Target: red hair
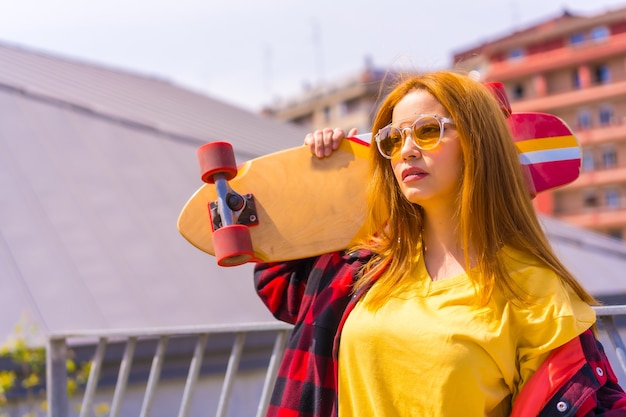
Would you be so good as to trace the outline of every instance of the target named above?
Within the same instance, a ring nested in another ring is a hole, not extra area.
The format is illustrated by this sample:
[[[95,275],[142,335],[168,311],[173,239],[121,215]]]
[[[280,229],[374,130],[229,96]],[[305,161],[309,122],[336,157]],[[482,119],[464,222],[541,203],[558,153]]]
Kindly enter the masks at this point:
[[[499,104],[487,87],[465,75],[449,71],[440,71],[411,77],[401,82],[383,101],[374,120],[372,133],[392,122],[392,110],[404,96],[415,90],[426,90],[446,109],[455,123],[463,155],[463,172],[456,204],[456,217],[460,244],[466,254],[475,254],[475,273],[469,274],[480,294],[481,302],[487,302],[496,286],[518,299],[522,299],[515,284],[506,272],[500,249],[505,246],[530,254],[538,263],[551,269],[579,295],[581,299],[591,304],[597,303],[582,287],[555,255],[542,229],[531,201],[519,162],[518,153]],[[371,146],[370,155],[372,169],[368,195],[368,213],[366,225],[370,238],[359,243],[358,248],[367,248],[376,254],[356,284],[355,290],[367,286],[373,278],[381,272],[379,291],[371,296],[375,302],[382,302],[389,294],[401,287],[421,256],[422,225],[424,213],[420,206],[409,202],[402,193],[397,183],[390,162],[378,153],[376,146]],[[470,259],[466,258],[466,270],[470,271]]]

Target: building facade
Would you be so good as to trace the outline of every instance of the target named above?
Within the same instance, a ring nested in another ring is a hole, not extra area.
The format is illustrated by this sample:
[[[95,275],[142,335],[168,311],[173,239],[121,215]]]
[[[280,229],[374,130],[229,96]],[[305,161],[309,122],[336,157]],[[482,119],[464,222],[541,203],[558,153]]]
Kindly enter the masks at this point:
[[[619,239],[626,238],[626,8],[589,16],[577,15],[564,11],[561,15],[468,49],[453,54],[453,67],[468,71],[477,71],[483,81],[498,81],[504,84],[515,112],[545,112],[557,115],[573,129],[582,147],[582,171],[578,180],[564,187],[538,195],[535,199],[535,207],[540,212]],[[347,129],[358,126],[360,132],[368,132],[380,100],[402,74],[373,68],[366,64],[363,71],[349,78],[311,88],[299,96],[278,103],[263,110],[265,114],[312,130],[330,126]]]
[[[327,127],[337,127],[347,130],[356,127],[360,133],[369,133],[380,99],[386,96],[390,89],[404,73],[388,70],[376,69],[370,63],[366,62],[364,69],[358,73],[336,81],[322,84],[309,88],[300,95],[287,99],[280,100],[262,110],[263,114],[281,121],[293,123],[311,131]]]
[[[564,11],[562,15],[481,45],[454,54],[454,66],[469,70],[478,71],[483,81],[499,81],[504,84],[514,112],[534,111],[552,113],[563,119],[574,131],[582,147],[582,169],[580,177],[574,183],[537,197],[535,201],[538,210],[577,225],[621,239],[626,238],[626,8],[590,16],[578,16]]]

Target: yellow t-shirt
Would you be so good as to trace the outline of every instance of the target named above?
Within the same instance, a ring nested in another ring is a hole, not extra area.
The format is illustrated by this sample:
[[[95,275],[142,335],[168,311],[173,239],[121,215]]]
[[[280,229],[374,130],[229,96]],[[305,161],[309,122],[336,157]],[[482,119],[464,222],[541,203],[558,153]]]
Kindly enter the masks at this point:
[[[474,287],[466,273],[432,282],[422,261],[414,274],[414,285],[407,291],[390,299],[383,307],[375,311],[367,308],[367,295],[355,307],[348,318],[342,331],[339,353],[339,417],[452,416],[506,416],[510,414],[511,405],[523,385],[542,362],[550,351],[580,334],[595,322],[595,313],[549,269],[534,264],[530,258],[518,252],[503,249],[502,254],[511,275],[534,302],[531,306],[512,303],[496,290],[488,306],[476,307]],[[376,283],[370,291],[376,291]]]

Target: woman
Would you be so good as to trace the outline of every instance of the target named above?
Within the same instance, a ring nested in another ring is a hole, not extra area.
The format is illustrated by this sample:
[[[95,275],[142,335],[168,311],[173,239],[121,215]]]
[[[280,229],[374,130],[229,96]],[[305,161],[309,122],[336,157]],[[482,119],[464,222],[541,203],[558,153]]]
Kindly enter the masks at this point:
[[[626,415],[626,398],[591,330],[596,318],[590,305],[597,304],[554,255],[536,217],[518,161],[518,155],[500,107],[486,87],[464,75],[443,71],[412,77],[396,87],[382,103],[371,130],[377,133],[371,147],[372,177],[369,184],[367,225],[369,238],[346,252],[278,264],[257,264],[254,277],[259,295],[278,319],[295,324],[278,376],[268,416],[445,416]],[[340,131],[324,130],[307,135],[305,142],[317,155],[327,155],[345,135]]]

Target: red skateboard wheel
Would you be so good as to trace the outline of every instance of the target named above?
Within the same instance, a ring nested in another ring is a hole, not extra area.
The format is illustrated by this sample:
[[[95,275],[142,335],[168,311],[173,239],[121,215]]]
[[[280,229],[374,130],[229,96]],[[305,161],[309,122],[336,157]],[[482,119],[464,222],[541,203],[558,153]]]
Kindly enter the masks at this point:
[[[227,181],[233,179],[237,173],[237,167],[233,150],[232,145],[226,142],[213,142],[203,145],[197,149],[197,156],[200,168],[202,182],[203,181],[212,185],[215,181],[214,176],[222,173]]]
[[[250,232],[247,226],[241,225],[229,225],[216,230],[213,234],[213,245],[218,265],[223,266],[234,266],[243,264],[252,260],[254,257]]]

